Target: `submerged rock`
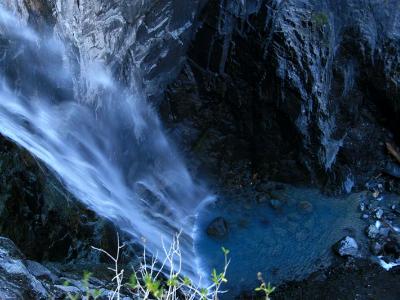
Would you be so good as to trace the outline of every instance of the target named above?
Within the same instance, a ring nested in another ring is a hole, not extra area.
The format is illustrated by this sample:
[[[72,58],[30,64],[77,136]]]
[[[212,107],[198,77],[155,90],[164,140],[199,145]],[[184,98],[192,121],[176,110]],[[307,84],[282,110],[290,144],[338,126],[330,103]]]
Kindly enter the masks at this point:
[[[218,217],[211,222],[207,228],[207,234],[210,236],[220,238],[225,237],[228,233],[228,225],[226,221],[223,217]]]
[[[283,201],[275,199],[270,199],[269,202],[270,206],[275,209],[279,209],[282,208],[283,204],[284,204]]]
[[[301,212],[304,213],[312,213],[313,211],[313,206],[310,202],[306,201],[302,201],[298,203],[298,207]]]
[[[359,249],[359,247],[355,239],[351,237],[347,236],[346,237],[339,241],[333,246],[333,250],[340,256],[345,257],[349,256],[352,257],[361,257],[361,253]]]

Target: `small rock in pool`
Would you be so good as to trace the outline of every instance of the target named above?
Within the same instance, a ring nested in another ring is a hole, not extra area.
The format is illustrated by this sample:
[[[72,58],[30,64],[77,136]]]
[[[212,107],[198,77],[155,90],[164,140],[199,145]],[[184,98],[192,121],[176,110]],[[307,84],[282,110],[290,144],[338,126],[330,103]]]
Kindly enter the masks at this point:
[[[313,207],[311,203],[307,201],[301,201],[300,203],[299,201],[298,207],[302,212],[307,213],[311,213],[313,211]]]
[[[354,238],[347,236],[346,237],[337,242],[333,247],[333,249],[339,256],[346,257],[348,256],[353,257],[360,257],[361,255],[358,244]]]
[[[371,226],[368,226],[366,231],[369,238],[376,238],[379,234],[379,228],[373,224],[369,225]]]
[[[380,227],[379,230],[379,235],[385,237],[387,237],[388,236],[390,232],[390,228],[388,227]]]
[[[383,215],[383,210],[379,208],[376,212],[375,215],[377,219],[381,219]]]
[[[228,233],[228,225],[226,221],[223,217],[218,217],[211,222],[207,228],[207,233],[209,236],[221,238],[227,235]]]
[[[370,250],[373,255],[380,255],[382,253],[383,247],[380,243],[376,242],[373,242],[370,246]]]
[[[282,208],[283,204],[283,202],[279,200],[275,199],[270,199],[269,202],[270,206],[275,209],[279,209]]]
[[[257,198],[257,203],[264,203],[268,201],[269,199],[270,198],[265,195],[258,195]]]

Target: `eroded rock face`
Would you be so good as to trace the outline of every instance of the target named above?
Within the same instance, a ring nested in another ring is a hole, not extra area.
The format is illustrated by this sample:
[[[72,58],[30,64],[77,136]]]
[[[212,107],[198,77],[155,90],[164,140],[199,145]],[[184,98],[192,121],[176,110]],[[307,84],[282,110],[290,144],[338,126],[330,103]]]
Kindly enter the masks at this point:
[[[47,25],[71,44],[68,54],[70,59],[79,63],[74,84],[75,92],[86,101],[93,101],[97,94],[87,82],[80,80],[80,74],[92,68],[92,62],[100,62],[108,67],[115,77],[134,90],[143,90],[151,99],[161,101],[164,88],[183,69],[177,79],[168,87],[166,100],[162,101],[159,110],[189,157],[193,157],[193,169],[213,174],[227,182],[238,184],[262,177],[289,182],[312,182],[342,192],[347,192],[363,183],[373,174],[384,169],[387,158],[382,142],[397,139],[391,132],[399,120],[399,22],[396,16],[398,3],[394,1],[369,1],[345,0],[338,5],[337,1],[291,0],[287,1],[269,0],[236,1],[202,0],[188,2],[176,1],[118,1],[82,0],[78,1],[38,0],[23,1],[7,0],[6,4],[23,18],[37,27]],[[189,41],[197,27],[194,41]]]
[[[57,299],[68,299],[73,296],[78,299],[82,299],[93,294],[94,289],[98,291],[97,299],[109,299],[113,292],[113,285],[110,279],[108,279],[109,273],[106,265],[86,265],[86,267],[92,267],[97,269],[96,274],[90,276],[83,281],[83,273],[82,266],[78,266],[67,271],[60,270],[53,266],[51,267],[51,271],[43,265],[37,262],[26,260],[25,257],[12,241],[4,237],[0,237],[0,299],[30,299],[34,300]],[[121,298],[129,300],[133,298],[124,295],[129,290],[122,290]]]
[[[335,1],[290,0],[286,1],[265,0],[241,2],[209,0],[201,18],[202,23],[188,53],[189,58],[177,81],[168,89],[166,107],[170,112],[167,118],[175,127],[176,134],[184,137],[183,144],[200,158],[199,168],[204,165],[215,174],[230,180],[233,174],[251,180],[256,176],[265,176],[289,182],[312,182],[332,187],[338,192],[349,191],[355,185],[363,184],[367,178],[382,168],[381,162],[386,160],[383,142],[394,138],[390,131],[399,120],[399,54],[400,48],[398,6],[397,1],[361,1],[357,0]]]
[[[146,95],[153,100],[158,100],[162,90],[162,86],[169,82],[180,69],[198,10],[202,1],[112,1],[90,0],[69,1],[47,0],[6,0],[1,3],[42,34],[55,35],[66,41],[66,57],[72,61],[74,77],[71,86],[65,87],[65,95],[56,91],[49,96],[61,101],[61,97],[72,98],[70,91],[72,87],[79,101],[95,101],[99,91],[93,89],[89,82],[83,81],[81,75],[95,68],[92,64],[101,63],[119,80],[133,90],[143,90]],[[24,249],[29,258],[40,260],[62,261],[79,258],[91,259],[90,246],[98,243],[114,252],[116,232],[115,228],[106,221],[99,218],[92,212],[82,207],[73,199],[69,200],[70,196],[45,167],[41,166],[26,152],[14,146],[5,139],[0,139],[0,160],[6,169],[1,175],[2,196],[0,200],[0,232],[14,240],[18,246]],[[21,71],[17,62],[10,59],[5,61],[5,68],[15,82],[33,79]],[[0,36],[0,44],[9,42]],[[16,54],[20,49],[13,49]],[[65,59],[57,56],[57,60]]]
[[[11,240],[1,237],[0,238],[0,297],[3,299],[46,299],[48,292],[41,282],[34,277],[28,270],[23,262],[23,257],[21,253]]]
[[[129,1],[75,0],[71,1],[57,0],[6,0],[5,4],[23,19],[38,28],[37,24],[47,24],[50,31],[54,31],[69,43],[68,55],[71,60],[78,63],[79,67],[76,71],[75,90],[82,100],[90,101],[94,100],[99,91],[93,90],[89,83],[83,80],[79,75],[94,69],[93,64],[99,63],[107,67],[114,76],[133,90],[144,90],[148,96],[159,100],[163,87],[177,75],[185,58],[185,54],[197,14],[205,0],[183,1],[176,0],[160,1],[147,0],[143,1]]]
[[[101,257],[92,251],[91,246],[100,246],[114,253],[116,245],[116,229],[108,222],[99,218],[91,211],[81,206],[77,202],[51,174],[45,167],[41,165],[28,153],[3,138],[0,141],[0,187],[1,191],[0,200],[0,233],[12,239],[24,252],[28,258],[41,261],[76,261],[80,259],[87,261],[98,261]]]

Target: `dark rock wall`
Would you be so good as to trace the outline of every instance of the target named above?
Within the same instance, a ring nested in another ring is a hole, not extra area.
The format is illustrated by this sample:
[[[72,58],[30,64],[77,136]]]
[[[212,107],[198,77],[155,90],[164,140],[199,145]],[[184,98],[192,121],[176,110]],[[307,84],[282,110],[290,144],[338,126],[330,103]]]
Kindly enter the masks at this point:
[[[293,182],[312,182],[342,191],[351,187],[354,181],[358,186],[380,170],[382,162],[387,158],[382,142],[392,140],[399,120],[399,57],[400,41],[399,34],[398,1],[312,1],[308,0],[270,1],[225,1],[210,0],[200,17],[201,23],[189,51],[185,67],[175,83],[169,87],[164,108],[166,119],[176,128],[175,134],[185,136],[183,144],[196,152],[204,165],[219,177],[232,179],[232,174],[246,174],[247,178],[264,177]]]
[[[0,166],[1,170],[0,187],[0,231],[2,235],[11,238],[23,251],[30,259],[52,261],[76,261],[82,257],[87,261],[99,261],[99,254],[92,251],[91,246],[101,246],[111,251],[115,251],[116,235],[116,229],[108,222],[100,219],[92,212],[79,205],[73,197],[66,192],[64,188],[49,172],[46,168],[39,163],[27,152],[17,147],[7,140],[2,139],[0,146]]]
[[[399,140],[400,96],[398,88],[400,80],[400,8],[397,0],[317,0],[253,0],[241,1],[227,0],[189,1],[111,1],[89,0],[72,1],[52,0],[5,1],[6,5],[39,30],[51,30],[71,42],[70,58],[79,63],[74,89],[84,97],[89,94],[79,76],[91,60],[100,60],[110,67],[119,79],[131,86],[139,73],[142,78],[142,86],[131,89],[143,89],[151,99],[159,100],[165,85],[176,77],[168,87],[159,109],[174,138],[190,161],[193,170],[227,184],[242,185],[264,178],[296,183],[314,183],[338,192],[351,188],[353,180],[359,187],[371,176],[377,174],[388,159],[383,142]],[[55,191],[63,188],[25,152],[2,139],[0,161],[5,168],[1,175],[0,232],[10,237],[31,257],[37,259],[58,259],[77,256],[87,252],[92,236],[105,237],[112,235],[92,213],[69,203],[63,194]],[[197,23],[197,29],[191,42],[192,32]]]

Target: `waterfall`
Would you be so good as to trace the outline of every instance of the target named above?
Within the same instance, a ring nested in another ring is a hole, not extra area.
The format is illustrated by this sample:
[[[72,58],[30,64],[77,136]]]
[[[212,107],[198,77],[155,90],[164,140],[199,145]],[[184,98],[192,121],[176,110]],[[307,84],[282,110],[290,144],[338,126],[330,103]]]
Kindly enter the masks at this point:
[[[107,218],[123,230],[137,238],[144,238],[149,250],[162,256],[161,240],[169,241],[176,232],[182,230],[181,241],[182,252],[187,261],[183,271],[190,276],[198,271],[193,263],[193,223],[198,207],[210,197],[205,188],[194,182],[178,153],[167,139],[156,113],[142,94],[129,91],[114,80],[106,68],[94,61],[80,79],[95,93],[90,101],[76,96],[73,87],[73,70],[78,69],[67,57],[65,47],[59,38],[39,34],[0,7],[0,132],[23,147],[46,164],[78,199],[98,214]]]

